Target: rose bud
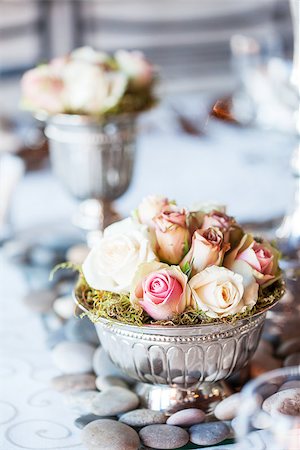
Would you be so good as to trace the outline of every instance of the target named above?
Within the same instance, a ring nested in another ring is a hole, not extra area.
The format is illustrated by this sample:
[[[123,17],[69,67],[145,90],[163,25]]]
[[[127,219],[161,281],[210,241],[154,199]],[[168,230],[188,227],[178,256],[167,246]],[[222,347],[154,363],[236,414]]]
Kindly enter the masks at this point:
[[[221,265],[225,252],[230,248],[230,244],[224,244],[223,233],[217,228],[210,227],[204,230],[197,230],[193,235],[191,248],[180,264],[181,268],[187,267],[189,269],[192,276],[209,266],[216,265]]]
[[[190,241],[190,233],[187,226],[187,218],[185,210],[180,210],[175,206],[167,206],[159,215],[154,218],[155,226],[155,233],[157,244],[157,254],[160,259],[161,260],[170,264],[178,264],[182,259],[189,249]]]
[[[224,237],[224,242],[230,242],[231,248],[235,246],[237,242],[239,242],[243,234],[242,230],[233,217],[231,217],[224,213],[217,210],[213,210],[208,214],[205,215],[203,221],[201,229],[206,229],[210,227],[215,227],[219,228],[222,232]]]
[[[131,302],[135,305],[140,305],[154,320],[170,320],[176,315],[181,313],[189,306],[188,301],[190,299],[189,290],[187,284],[187,277],[178,266],[169,266],[166,264],[156,262],[141,264],[134,278],[131,291]]]
[[[258,285],[253,277],[249,279],[246,286],[242,276],[227,269],[224,267],[212,266],[193,276],[189,282],[189,286],[191,290],[191,295],[198,308],[206,313],[209,317],[216,318],[220,318],[243,312],[248,308],[252,308],[256,303],[258,296]]]
[[[278,266],[279,253],[273,246],[266,242],[260,243],[254,240],[251,235],[248,234],[243,236],[240,242],[225,258],[224,265],[225,266],[244,276],[244,274],[249,272],[249,266],[253,275],[259,284],[265,287],[271,284],[279,278],[281,272]]]
[[[144,198],[136,210],[136,214],[138,219],[140,223],[145,224],[151,227],[154,227],[154,223],[153,221],[154,217],[160,214],[163,209],[169,205],[168,199],[164,197],[155,195],[151,195]]]
[[[133,51],[119,50],[115,53],[115,57],[120,69],[129,77],[130,83],[133,88],[140,89],[147,88],[152,82],[154,78],[154,68],[146,59],[143,53],[139,51]]]

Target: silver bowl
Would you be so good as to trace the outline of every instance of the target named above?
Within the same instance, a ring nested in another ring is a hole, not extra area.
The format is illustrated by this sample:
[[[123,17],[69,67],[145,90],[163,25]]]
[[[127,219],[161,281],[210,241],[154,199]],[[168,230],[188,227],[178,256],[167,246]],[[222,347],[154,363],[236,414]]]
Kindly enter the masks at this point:
[[[247,364],[257,348],[268,308],[252,316],[239,320],[234,323],[208,324],[193,326],[162,326],[152,325],[138,326],[126,325],[114,320],[101,319],[94,324],[102,345],[104,349],[115,364],[130,377],[139,382],[135,389],[142,399],[142,403],[152,409],[163,410],[169,412],[187,407],[196,406],[209,412],[218,401],[231,393],[224,380]],[[75,296],[75,301],[83,311],[87,311]]]

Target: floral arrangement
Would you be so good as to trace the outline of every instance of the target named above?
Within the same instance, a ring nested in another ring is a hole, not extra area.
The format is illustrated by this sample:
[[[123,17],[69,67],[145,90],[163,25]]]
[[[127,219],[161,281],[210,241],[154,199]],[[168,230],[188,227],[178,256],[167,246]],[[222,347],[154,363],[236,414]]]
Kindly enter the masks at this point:
[[[231,321],[253,314],[271,304],[283,294],[284,290],[281,271],[278,265],[279,253],[269,242],[256,238],[246,233],[233,217],[228,216],[223,207],[208,207],[193,211],[178,207],[176,203],[160,196],[149,196],[144,199],[131,217],[113,224],[106,228],[100,241],[89,253],[80,270],[81,274],[76,290],[77,299],[88,309],[90,318],[95,321],[101,318],[114,319],[130,324],[141,325],[149,323],[160,324],[198,324],[217,321]]]
[[[109,114],[133,113],[147,109],[152,106],[155,101],[153,91],[155,80],[155,73],[154,68],[141,52],[135,51],[117,50],[113,56],[103,52],[96,51],[89,47],[84,47],[75,50],[67,56],[56,58],[47,64],[42,64],[28,71],[23,75],[21,84],[22,92],[22,107],[36,113],[43,113],[47,115],[52,115],[60,113],[73,114],[81,114],[95,116],[105,116]]]

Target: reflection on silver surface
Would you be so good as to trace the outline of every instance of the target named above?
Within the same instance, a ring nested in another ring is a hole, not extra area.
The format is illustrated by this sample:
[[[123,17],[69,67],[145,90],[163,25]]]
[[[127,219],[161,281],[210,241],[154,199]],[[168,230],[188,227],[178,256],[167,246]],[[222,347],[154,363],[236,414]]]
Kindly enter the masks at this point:
[[[48,119],[45,133],[49,140],[50,156],[54,172],[71,194],[78,200],[86,200],[91,199],[95,201],[81,209],[81,213],[77,215],[77,224],[85,229],[94,229],[113,221],[113,212],[111,208],[111,202],[119,197],[128,189],[132,176],[136,144],[136,137],[135,116],[125,116],[115,117],[105,122],[99,122],[83,116],[61,114]]]

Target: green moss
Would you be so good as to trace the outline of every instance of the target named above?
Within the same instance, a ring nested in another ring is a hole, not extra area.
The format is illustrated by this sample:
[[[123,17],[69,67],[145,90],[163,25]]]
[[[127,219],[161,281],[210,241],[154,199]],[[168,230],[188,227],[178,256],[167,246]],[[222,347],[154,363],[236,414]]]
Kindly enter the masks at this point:
[[[284,282],[280,279],[272,285],[259,292],[259,297],[255,306],[251,309],[249,309],[242,313],[233,315],[220,319],[209,318],[202,310],[197,311],[189,309],[168,321],[154,321],[142,308],[133,306],[130,301],[129,296],[122,294],[121,295],[105,291],[100,291],[90,288],[81,273],[75,290],[78,301],[87,309],[87,315],[93,322],[97,322],[102,318],[119,321],[125,324],[140,326],[147,324],[164,325],[171,325],[175,326],[182,325],[191,326],[210,323],[233,323],[238,320],[252,315],[261,311],[279,299],[285,292]]]

